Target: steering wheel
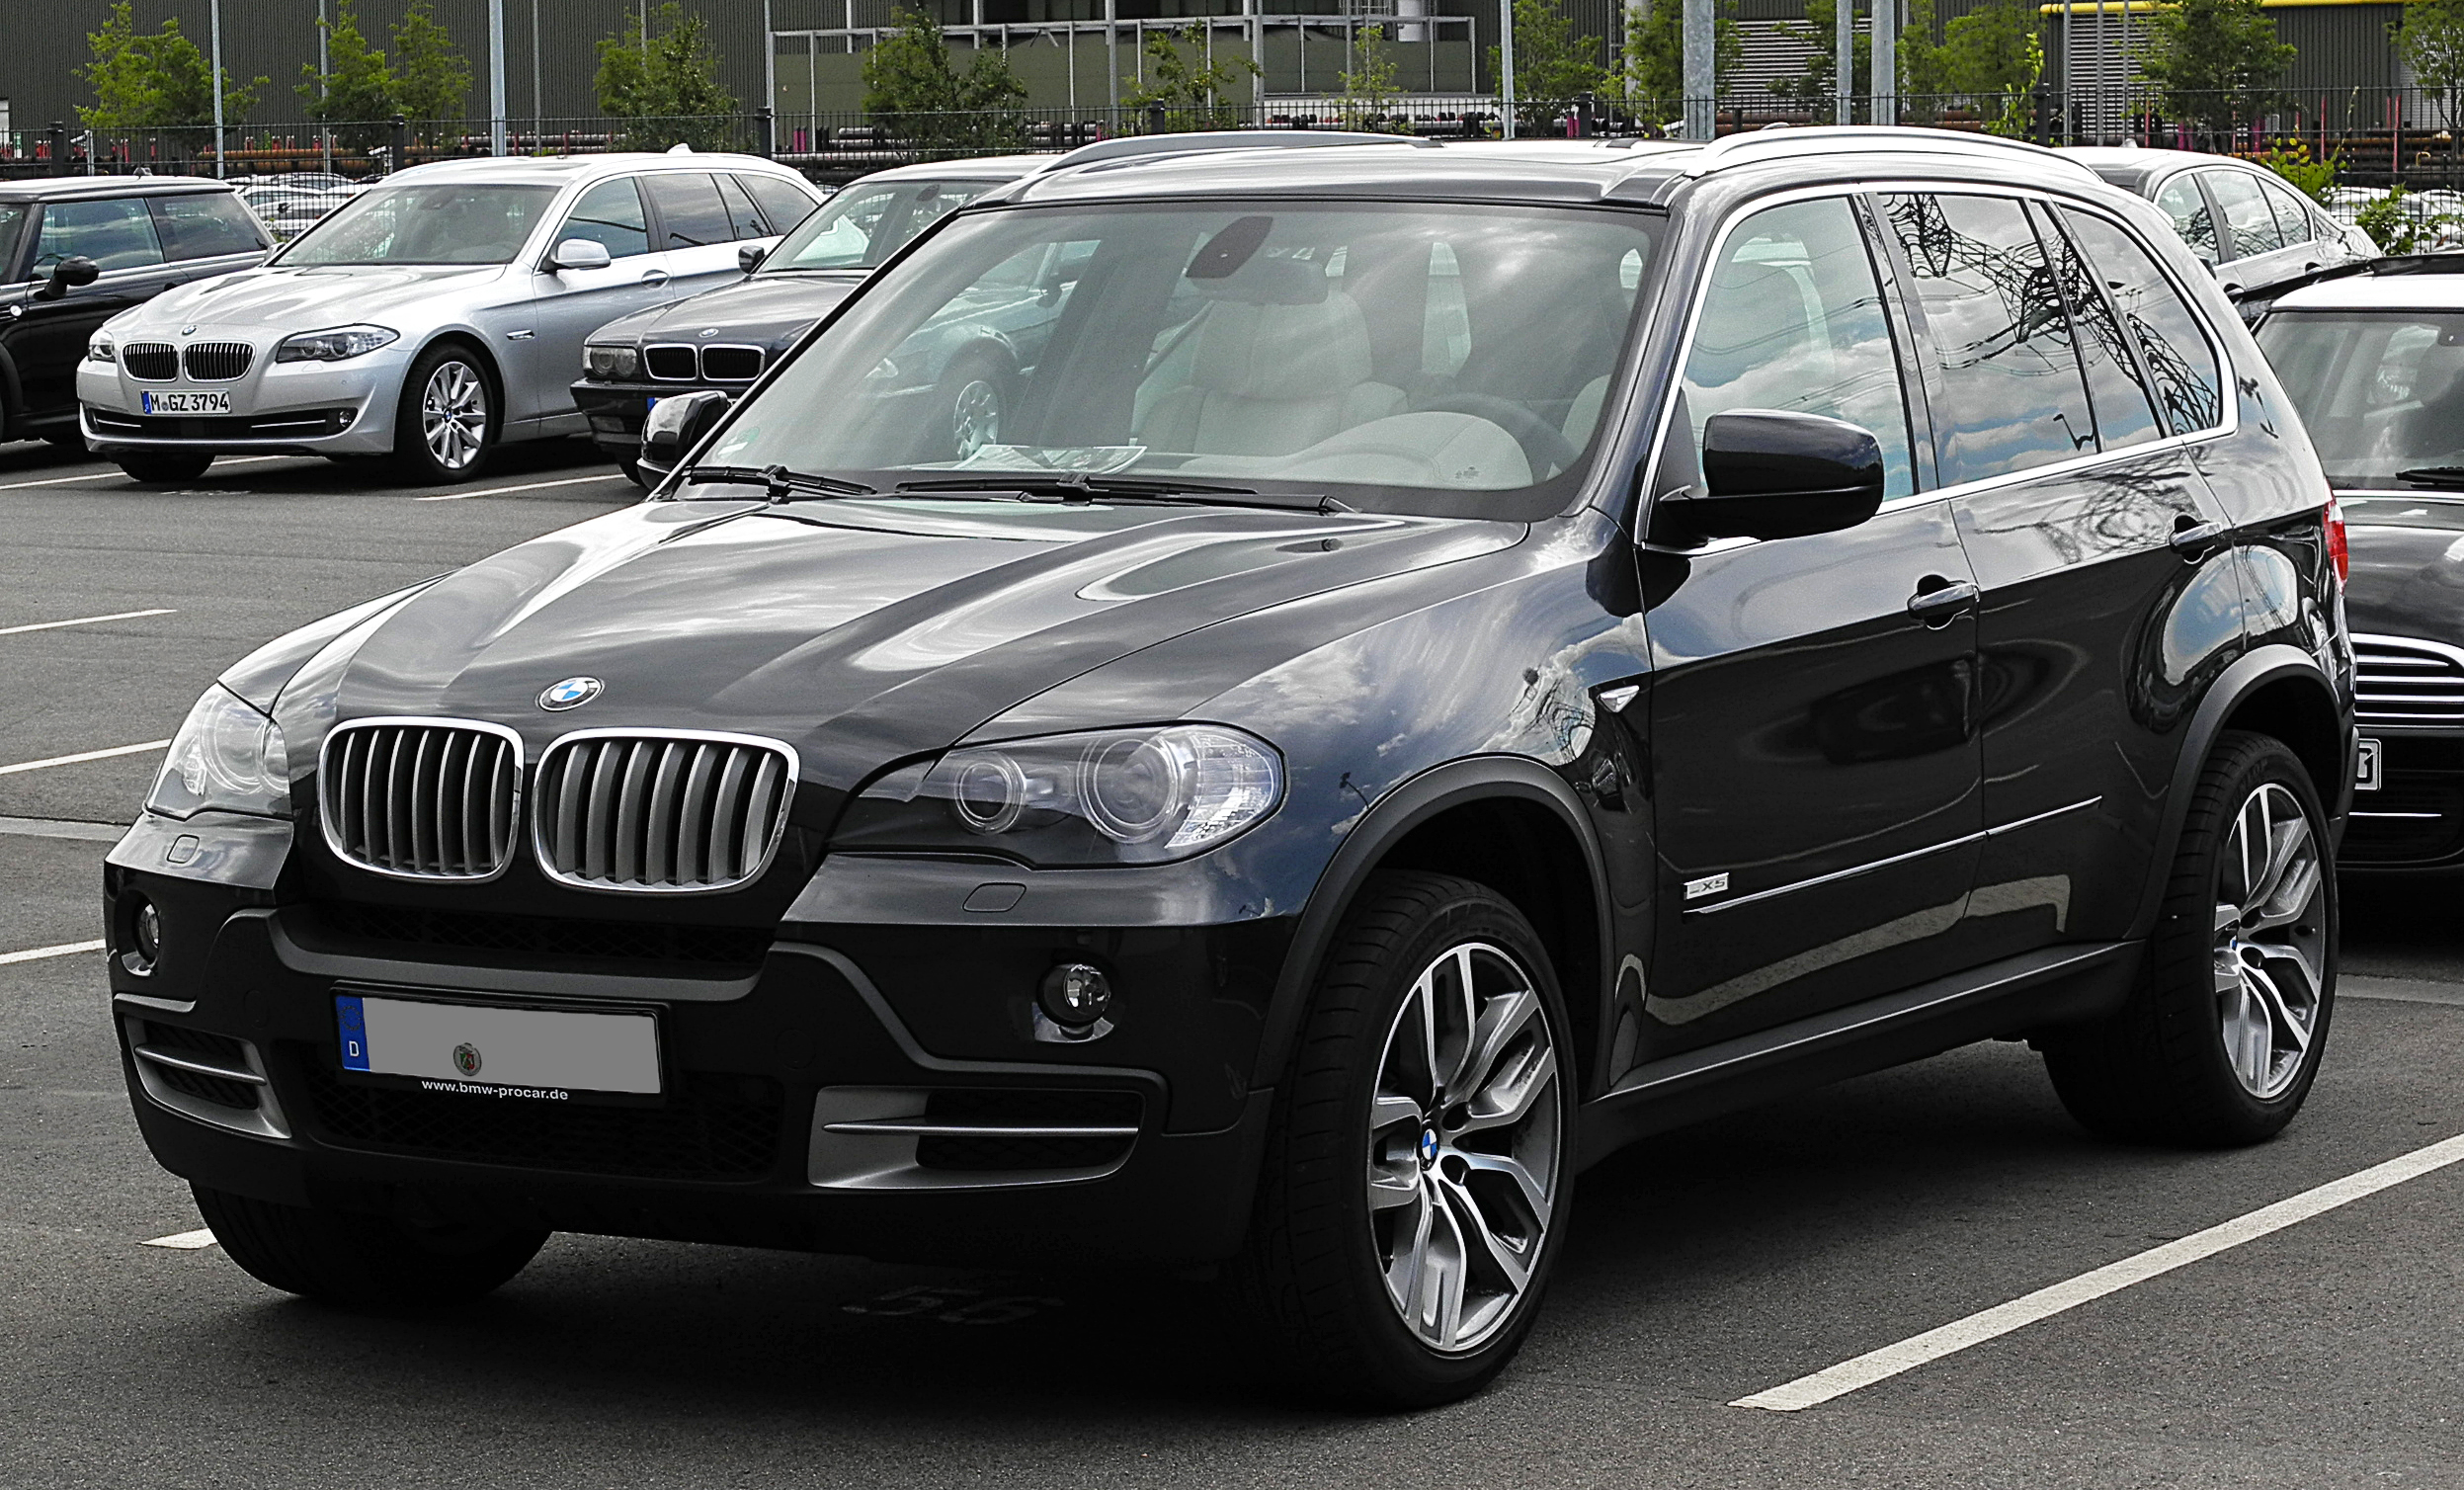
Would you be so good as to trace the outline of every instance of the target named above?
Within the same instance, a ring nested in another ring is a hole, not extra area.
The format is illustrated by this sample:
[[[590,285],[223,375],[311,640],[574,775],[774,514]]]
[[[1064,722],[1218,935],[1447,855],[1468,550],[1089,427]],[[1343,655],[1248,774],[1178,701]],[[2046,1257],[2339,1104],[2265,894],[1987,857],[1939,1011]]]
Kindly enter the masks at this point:
[[[1535,481],[1544,478],[1545,471],[1568,469],[1580,459],[1581,452],[1559,430],[1521,405],[1493,395],[1456,391],[1413,401],[1416,412],[1455,412],[1482,418],[1501,427],[1520,445]]]

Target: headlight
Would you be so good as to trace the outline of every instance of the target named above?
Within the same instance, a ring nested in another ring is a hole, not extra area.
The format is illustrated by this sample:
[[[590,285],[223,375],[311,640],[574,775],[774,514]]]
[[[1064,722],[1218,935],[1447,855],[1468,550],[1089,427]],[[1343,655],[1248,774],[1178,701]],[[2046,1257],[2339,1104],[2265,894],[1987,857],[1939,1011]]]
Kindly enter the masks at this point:
[[[199,700],[173,739],[167,761],[145,805],[153,812],[184,819],[207,809],[276,817],[288,816],[289,790],[287,753],[282,733],[272,720],[217,683]]]
[[[275,362],[282,363],[316,361],[333,362],[359,357],[396,341],[399,334],[391,329],[370,325],[355,325],[300,334],[285,339],[276,349]]]
[[[114,340],[110,335],[97,332],[90,340],[85,354],[88,361],[104,364],[116,364],[116,348]]]
[[[1279,756],[1270,746],[1237,730],[1215,725],[1185,725],[1068,735],[958,750],[884,778],[851,806],[834,849],[992,853],[1043,868],[1155,863],[1185,858],[1222,843],[1274,810],[1283,787]]]
[[[584,370],[587,376],[595,379],[610,380],[634,377],[639,370],[640,356],[637,348],[629,345],[588,344],[584,351]]]

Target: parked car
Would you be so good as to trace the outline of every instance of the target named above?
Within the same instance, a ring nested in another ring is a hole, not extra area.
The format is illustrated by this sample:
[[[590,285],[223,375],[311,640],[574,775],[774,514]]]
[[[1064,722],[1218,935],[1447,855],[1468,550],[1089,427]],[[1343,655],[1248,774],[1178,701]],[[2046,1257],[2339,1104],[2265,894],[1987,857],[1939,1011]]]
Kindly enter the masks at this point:
[[[736,274],[737,245],[768,246],[820,198],[794,171],[752,156],[673,153],[462,159],[403,170],[331,213],[258,269],[193,286],[115,320],[77,376],[87,439],[139,480],[190,480],[219,454],[242,452],[390,456],[409,479],[447,482],[474,474],[499,443],[583,434],[587,427],[567,388],[587,334],[615,315],[682,298]]]
[[[280,241],[287,242],[359,194],[359,189],[306,188],[283,185],[243,186],[240,196]]]
[[[44,439],[63,446],[79,447],[75,378],[94,332],[112,317],[170,289],[257,264],[272,245],[266,230],[229,187],[206,179],[82,177],[0,181],[0,439]]]
[[[2096,1132],[2196,1145],[2256,1142],[2291,1119],[2321,1063],[2336,985],[2333,849],[2354,768],[2339,526],[2301,421],[2221,292],[2154,211],[2050,151],[1942,132],[1800,129],[1693,145],[1385,143],[1296,131],[1108,140],[975,201],[873,280],[745,398],[684,394],[689,458],[651,499],[345,613],[260,649],[201,698],[106,876],[112,987],[139,1124],[234,1261],[279,1289],[421,1305],[496,1287],[559,1228],[993,1264],[1223,1263],[1289,1380],[1394,1406],[1468,1394],[1519,1347],[1567,1237],[1575,1174],[1622,1145],[1731,1107],[1993,1036],[2034,1040],[2066,1105]],[[966,305],[1057,249],[1084,261],[994,440],[957,455],[908,367]]]
[[[842,191],[767,254],[749,248],[741,252],[747,279],[671,305],[630,314],[597,330],[583,349],[582,378],[571,387],[575,402],[589,417],[594,442],[645,486],[667,472],[662,464],[646,471],[640,463],[642,421],[658,399],[699,389],[740,392],[870,273],[931,224],[991,189],[1054,162],[1051,155],[968,159],[896,168],[868,176]],[[1026,327],[988,324],[981,339],[988,347],[1003,346]],[[964,385],[950,390],[953,420]]]
[[[2357,710],[2362,768],[2341,863],[2351,869],[2443,870],[2464,867],[2464,254],[2381,260],[2372,273],[2297,290],[2280,298],[2259,331],[2259,343],[2293,396],[2349,524],[2352,573],[2345,600],[2357,662]]]
[[[2230,157],[2125,146],[2073,148],[2065,151],[2116,186],[2153,202],[2172,221],[2176,231],[2213,273],[2246,321],[2256,322],[2276,293],[2324,274],[2346,272],[2380,256],[2374,240],[2356,225],[2342,222],[2263,167]]]

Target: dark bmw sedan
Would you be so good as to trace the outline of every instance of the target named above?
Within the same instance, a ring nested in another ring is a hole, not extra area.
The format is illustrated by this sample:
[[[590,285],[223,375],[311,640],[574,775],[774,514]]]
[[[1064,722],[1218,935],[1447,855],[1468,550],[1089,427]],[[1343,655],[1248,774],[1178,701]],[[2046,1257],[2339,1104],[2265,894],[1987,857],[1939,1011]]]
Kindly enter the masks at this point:
[[[618,318],[592,334],[584,350],[583,377],[571,386],[576,405],[587,415],[593,442],[646,486],[667,471],[640,465],[642,427],[649,409],[661,399],[703,389],[738,394],[890,256],[946,214],[996,187],[1053,163],[1053,156],[980,158],[897,168],[870,175],[840,192],[765,256],[751,250],[741,256],[748,278],[670,305]],[[998,345],[1010,328],[987,326],[981,335]],[[962,401],[963,382],[950,390],[953,408]]]
[[[2258,1142],[2294,1120],[2327,1050],[2337,981],[2334,849],[2351,784],[2350,665],[2333,503],[2300,422],[2224,296],[2152,209],[2049,151],[1930,131],[1798,129],[1694,145],[1436,144],[1295,134],[1142,137],[1094,145],[944,218],[738,403],[693,394],[711,424],[650,499],[329,619],[243,659],[199,701],[107,875],[113,1005],[139,1125],[234,1261],[274,1287],[328,1300],[431,1307],[499,1287],[558,1229],[1021,1267],[1160,1264],[1220,1281],[1281,1380],[1393,1407],[1462,1397],[1502,1370],[1533,1327],[1589,1163],[1721,1110],[1991,1037],[2032,1040],[2069,1112],[2100,1135],[2204,1147]],[[931,370],[950,331],[1059,263],[1073,268],[1033,355],[1005,370],[999,427],[954,447]]]

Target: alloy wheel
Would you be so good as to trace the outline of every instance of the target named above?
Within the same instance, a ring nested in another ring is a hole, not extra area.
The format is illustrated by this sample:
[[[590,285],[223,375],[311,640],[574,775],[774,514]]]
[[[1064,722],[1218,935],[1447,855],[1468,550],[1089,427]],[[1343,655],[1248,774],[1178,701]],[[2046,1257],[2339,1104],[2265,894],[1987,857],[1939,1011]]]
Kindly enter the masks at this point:
[[[482,453],[488,417],[486,388],[477,371],[464,362],[450,360],[440,364],[431,374],[421,396],[422,437],[438,465],[451,472],[468,468]]]
[[[963,459],[973,455],[985,446],[997,442],[1001,411],[999,389],[988,379],[977,377],[969,380],[960,387],[952,403],[952,446],[958,458]]]
[[[2313,827],[2298,798],[2286,786],[2269,781],[2253,790],[2237,812],[2220,857],[2215,912],[2214,983],[2221,1035],[2231,1070],[2252,1097],[2269,1101],[2286,1091],[2298,1077],[2318,1027],[2324,1000],[2326,875]]]
[[[1386,1035],[1370,1114],[1366,1173],[1372,1240],[1390,1302],[1423,1345],[1449,1354],[1474,1351],[1506,1325],[1526,1295],[1543,1250],[1561,1179],[1562,1130],[1559,1063],[1546,1011],[1529,973],[1496,945],[1472,942],[1450,948],[1419,973]]]

